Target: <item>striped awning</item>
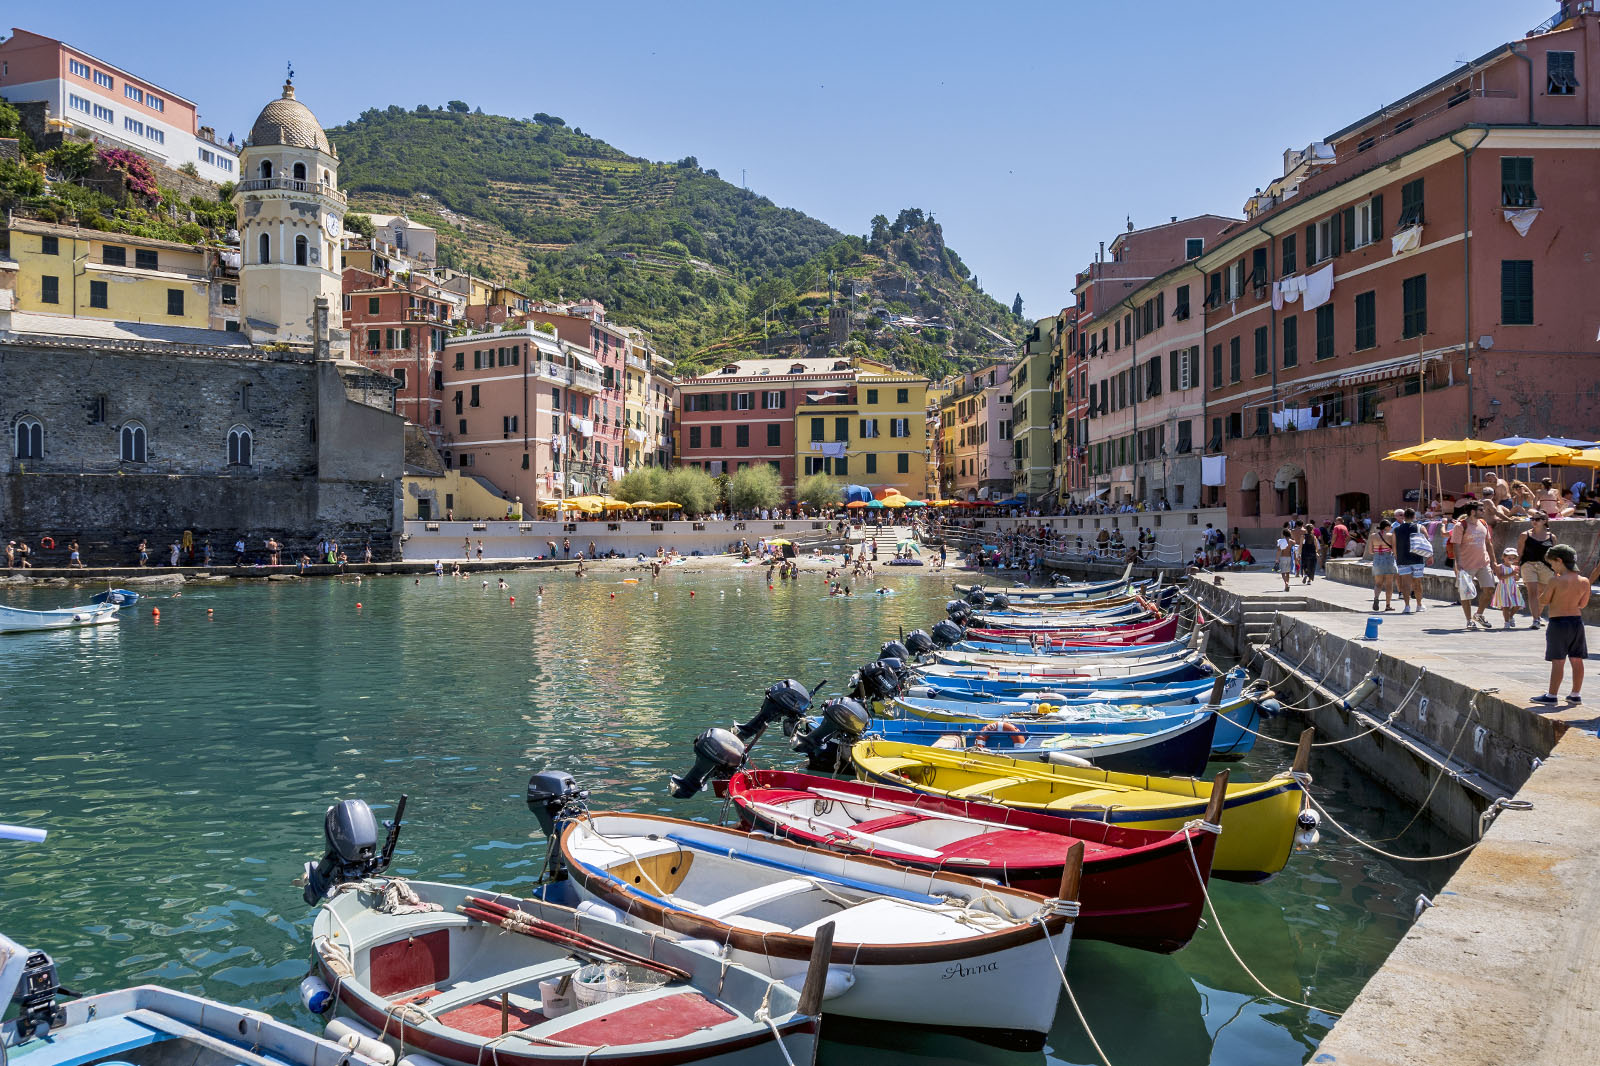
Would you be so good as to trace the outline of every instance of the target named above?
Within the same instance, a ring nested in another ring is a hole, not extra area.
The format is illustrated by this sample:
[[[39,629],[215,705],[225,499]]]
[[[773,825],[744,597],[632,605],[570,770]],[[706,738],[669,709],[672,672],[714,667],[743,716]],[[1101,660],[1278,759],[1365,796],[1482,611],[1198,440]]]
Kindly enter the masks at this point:
[[[1442,360],[1442,353],[1427,354],[1421,358],[1411,357],[1369,365],[1339,376],[1335,382],[1337,386],[1357,385],[1399,378],[1418,373],[1420,363],[1427,363]]]

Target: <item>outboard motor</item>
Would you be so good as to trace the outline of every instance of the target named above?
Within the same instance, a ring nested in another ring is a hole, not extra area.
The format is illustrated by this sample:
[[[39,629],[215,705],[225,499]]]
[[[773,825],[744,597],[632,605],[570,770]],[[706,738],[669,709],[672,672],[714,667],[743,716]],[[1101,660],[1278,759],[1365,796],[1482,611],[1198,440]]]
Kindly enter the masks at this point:
[[[796,738],[795,748],[807,756],[809,768],[815,771],[839,773],[850,768],[850,749],[866,731],[870,723],[870,714],[861,702],[851,697],[837,697],[824,702],[818,722]]]
[[[549,837],[555,836],[558,823],[564,819],[577,816],[587,811],[588,792],[579,788],[574,778],[563,770],[545,770],[532,775],[527,784],[526,803],[536,818],[542,832]]]
[[[781,723],[784,736],[792,736],[797,726],[810,707],[814,690],[808,690],[798,680],[786,679],[771,686],[766,690],[759,712],[749,721],[735,727],[734,734],[746,749],[752,746],[772,723]]]
[[[935,649],[936,643],[928,632],[918,628],[905,636],[905,645],[913,657],[919,658]]]
[[[42,951],[29,951],[0,936],[0,958],[13,957],[13,952],[25,956],[16,987],[11,992],[11,999],[18,1009],[14,1025],[20,1041],[47,1037],[52,1029],[66,1024],[66,1012],[56,1001],[58,995],[73,997],[77,994],[61,987],[58,981],[56,965],[50,955]]]
[[[907,646],[899,640],[885,641],[881,646],[879,660],[896,659],[902,662],[909,660],[911,656]]]
[[[327,849],[319,863],[305,865],[306,883],[303,894],[306,904],[314,906],[329,896],[337,885],[377,876],[390,865],[397,842],[408,796],[402,794],[396,806],[394,818],[385,823],[388,833],[382,849],[378,848],[377,823],[370,806],[364,801],[357,799],[344,800],[329,808],[325,816],[324,832]]]
[[[988,605],[992,610],[1001,611],[1008,610],[1011,606],[1011,602],[1005,594],[1001,593],[996,593],[988,596]]]
[[[949,619],[963,626],[972,616],[972,609],[966,602],[959,600],[952,600],[947,603],[946,612]]]
[[[858,672],[859,681],[850,695],[865,703],[890,700],[898,695],[903,683],[901,675],[902,662],[892,659],[879,659],[863,665]]]
[[[975,586],[970,589],[966,595],[966,602],[971,605],[977,607],[982,607],[989,602],[989,598],[981,587]]]
[[[931,628],[931,639],[934,646],[942,650],[950,647],[965,638],[965,632],[962,626],[952,621],[940,621]]]
[[[713,776],[730,776],[742,766],[747,755],[745,746],[732,731],[714,726],[702,732],[694,741],[693,748],[696,758],[692,769],[686,775],[673,775],[671,779],[671,794],[678,799],[688,799],[697,794]]]

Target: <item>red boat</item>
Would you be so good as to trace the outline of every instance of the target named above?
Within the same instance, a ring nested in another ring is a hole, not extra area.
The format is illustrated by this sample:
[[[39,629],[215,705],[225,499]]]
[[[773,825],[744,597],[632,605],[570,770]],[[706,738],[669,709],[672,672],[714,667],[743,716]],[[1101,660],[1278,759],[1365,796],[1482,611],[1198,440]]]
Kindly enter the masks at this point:
[[[1176,952],[1195,934],[1205,898],[1193,864],[1209,879],[1217,835],[1203,828],[1166,831],[1129,829],[1090,819],[1067,818],[1011,809],[1000,805],[923,794],[874,783],[847,781],[792,771],[743,770],[727,781],[727,791],[745,826],[834,851],[871,855],[913,868],[952,871],[992,878],[1015,888],[1051,895],[1058,890],[1068,849],[1080,840],[1084,845],[1080,905],[1074,936],[1111,942],[1160,953]],[[1227,771],[1212,794],[1205,821],[1217,826]]]
[[[1042,647],[1061,647],[1079,645],[1133,646],[1168,642],[1176,638],[1179,619],[1175,613],[1164,618],[1132,624],[1026,631],[1003,629],[973,628],[966,631],[968,638]]]

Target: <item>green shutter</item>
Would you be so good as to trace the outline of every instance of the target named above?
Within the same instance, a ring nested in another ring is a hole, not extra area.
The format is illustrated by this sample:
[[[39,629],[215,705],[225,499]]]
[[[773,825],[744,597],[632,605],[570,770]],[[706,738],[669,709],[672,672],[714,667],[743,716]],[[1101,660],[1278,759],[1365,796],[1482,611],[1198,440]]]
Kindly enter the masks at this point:
[[[1305,269],[1309,269],[1315,261],[1316,235],[1316,224],[1307,225],[1305,232],[1304,264]]]
[[[1344,251],[1353,251],[1357,245],[1357,236],[1355,222],[1355,211],[1353,206],[1345,208],[1343,215]]]
[[[1382,220],[1383,208],[1383,198],[1380,193],[1371,199],[1370,240],[1374,242],[1380,241],[1383,236],[1383,224]]]
[[[1335,212],[1331,217],[1331,237],[1330,242],[1331,246],[1330,251],[1333,256],[1339,255],[1344,249],[1343,233],[1344,227],[1344,217],[1342,212]]]

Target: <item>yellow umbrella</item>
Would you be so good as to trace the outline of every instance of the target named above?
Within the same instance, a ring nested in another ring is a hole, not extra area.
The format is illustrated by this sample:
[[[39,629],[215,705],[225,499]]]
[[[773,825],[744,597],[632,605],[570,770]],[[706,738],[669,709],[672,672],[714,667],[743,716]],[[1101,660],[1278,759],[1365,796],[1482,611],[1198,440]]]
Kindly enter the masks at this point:
[[[606,510],[624,510],[629,509],[635,505],[612,498],[606,498],[601,501],[600,506]]]
[[[881,501],[886,508],[898,509],[906,507],[909,501],[906,497],[898,495],[887,496]]]
[[[658,506],[654,503],[646,500],[635,500],[630,506],[641,509],[649,509]]]
[[[786,539],[778,538],[768,539],[766,543],[771,546],[786,546],[791,544],[792,542]]]
[[[562,506],[562,502],[554,499],[542,501],[537,505],[540,510],[556,510]]]
[[[651,505],[653,509],[682,509],[682,504],[671,501],[664,501],[655,503]]]
[[[1580,450],[1572,448],[1529,441],[1516,447],[1503,450],[1503,454],[1497,457],[1494,465],[1567,465],[1564,461],[1576,456]]]
[[[1590,448],[1579,451],[1575,454],[1553,463],[1552,465],[1558,465],[1600,467],[1600,448]]]
[[[1394,451],[1385,456],[1385,460],[1406,462],[1418,460],[1420,456],[1436,448],[1458,442],[1436,438],[1423,443]]]
[[[1447,442],[1416,457],[1416,460],[1426,465],[1458,465],[1463,464],[1496,465],[1510,449],[1492,442],[1469,439]]]

